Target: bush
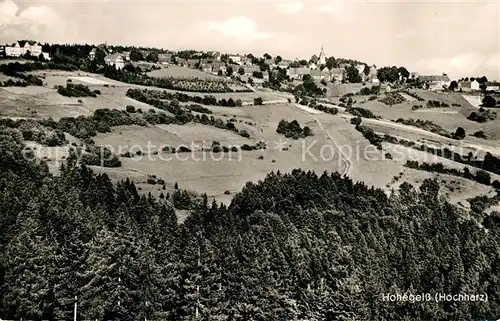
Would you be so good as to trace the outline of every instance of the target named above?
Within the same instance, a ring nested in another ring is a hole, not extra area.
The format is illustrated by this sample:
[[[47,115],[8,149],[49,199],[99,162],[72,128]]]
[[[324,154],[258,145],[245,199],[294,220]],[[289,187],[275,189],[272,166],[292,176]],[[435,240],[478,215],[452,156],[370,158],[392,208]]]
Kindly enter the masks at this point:
[[[254,105],[262,105],[263,103],[263,99],[260,97],[258,97],[254,99]]]
[[[300,125],[296,120],[289,122],[285,120],[281,120],[278,125],[277,129],[276,130],[277,133],[285,135],[285,137],[295,139],[308,137],[306,136],[313,136],[312,130],[308,127],[306,125],[303,129]]]
[[[466,133],[464,129],[462,127],[458,127],[455,132],[454,135],[456,138],[460,139],[464,139],[466,137]]]
[[[362,120],[359,116],[357,116],[352,118],[351,117],[350,123],[354,125],[356,125],[356,126],[361,124]]]
[[[484,132],[482,131],[477,131],[473,133],[473,136],[480,138],[486,139],[487,138]]]
[[[74,85],[76,84],[66,83],[66,87],[60,86],[57,87],[57,92],[63,96],[70,97],[97,97],[97,94],[89,89],[89,87],[81,84]]]
[[[378,118],[371,111],[360,107],[347,107],[345,111],[355,116],[366,118],[370,118],[374,119]]]
[[[126,107],[126,111],[129,113],[134,113],[136,112],[135,107],[131,105],[127,105]]]
[[[250,138],[250,134],[245,130],[239,130],[239,132],[238,132],[240,136],[248,138]]]

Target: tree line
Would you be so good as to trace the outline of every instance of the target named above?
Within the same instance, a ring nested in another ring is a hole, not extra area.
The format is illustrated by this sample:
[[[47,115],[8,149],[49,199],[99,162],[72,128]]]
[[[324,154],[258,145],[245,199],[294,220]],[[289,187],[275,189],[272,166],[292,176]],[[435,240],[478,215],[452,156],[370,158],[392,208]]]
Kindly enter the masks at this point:
[[[190,209],[184,224],[178,224],[171,197],[160,199],[140,194],[134,183],[129,180],[112,183],[106,174],[95,175],[87,166],[77,167],[70,161],[62,166],[60,176],[51,176],[44,163],[28,161],[22,155],[22,142],[0,131],[0,171],[0,313],[3,319],[72,319],[76,295],[78,304],[77,319],[125,320],[191,320],[197,316],[202,319],[260,320],[293,319],[324,320],[437,320],[491,319],[500,314],[499,265],[500,217],[498,213],[467,218],[467,213],[439,197],[438,181],[427,179],[418,189],[404,182],[392,195],[335,173],[317,174],[300,170],[287,173],[271,173],[261,182],[247,184],[228,206],[210,202],[205,195],[197,197],[179,191],[175,197],[177,206]],[[383,301],[383,294],[417,294],[455,293],[488,294],[488,301],[444,302],[423,302],[417,303]]]

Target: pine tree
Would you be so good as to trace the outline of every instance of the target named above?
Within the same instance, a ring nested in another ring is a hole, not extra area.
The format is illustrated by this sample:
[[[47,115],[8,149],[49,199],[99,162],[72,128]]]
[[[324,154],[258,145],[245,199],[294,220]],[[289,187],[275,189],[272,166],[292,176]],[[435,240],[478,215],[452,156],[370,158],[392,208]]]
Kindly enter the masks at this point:
[[[2,290],[2,304],[6,314],[2,317],[9,319],[55,319],[53,308],[54,298],[54,287],[55,247],[41,232],[39,225],[34,218],[28,217],[22,224],[22,228],[19,234],[12,241],[7,248],[4,265],[5,269],[4,284]]]

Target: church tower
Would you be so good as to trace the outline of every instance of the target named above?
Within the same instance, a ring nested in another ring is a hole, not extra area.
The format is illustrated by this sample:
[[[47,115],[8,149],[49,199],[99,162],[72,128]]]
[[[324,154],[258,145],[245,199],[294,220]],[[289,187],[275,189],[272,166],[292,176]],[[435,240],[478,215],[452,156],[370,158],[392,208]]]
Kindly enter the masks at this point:
[[[320,66],[326,64],[326,57],[323,46],[322,45],[317,65]]]

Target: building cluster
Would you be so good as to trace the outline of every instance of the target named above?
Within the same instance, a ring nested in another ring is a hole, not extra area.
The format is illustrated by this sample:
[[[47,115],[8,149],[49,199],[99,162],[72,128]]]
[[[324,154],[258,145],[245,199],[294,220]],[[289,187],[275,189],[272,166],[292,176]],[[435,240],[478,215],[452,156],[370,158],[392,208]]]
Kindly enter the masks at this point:
[[[42,44],[38,42],[34,41],[26,40],[21,40],[14,43],[0,46],[0,56],[10,57],[14,58],[28,56],[34,57],[38,57],[42,56],[46,60],[50,60],[50,53],[42,51]]]
[[[475,79],[471,80],[462,80],[458,81],[458,86],[459,90],[466,92],[470,92],[479,91],[481,90],[481,84]],[[492,91],[496,92],[500,91],[500,83],[498,82],[486,82],[485,87],[485,91]]]
[[[434,91],[443,90],[444,88],[448,88],[451,82],[451,81],[447,74],[443,73],[442,75],[420,75],[417,73],[411,73],[409,78],[417,79],[422,83],[424,83],[427,89],[430,90]]]

